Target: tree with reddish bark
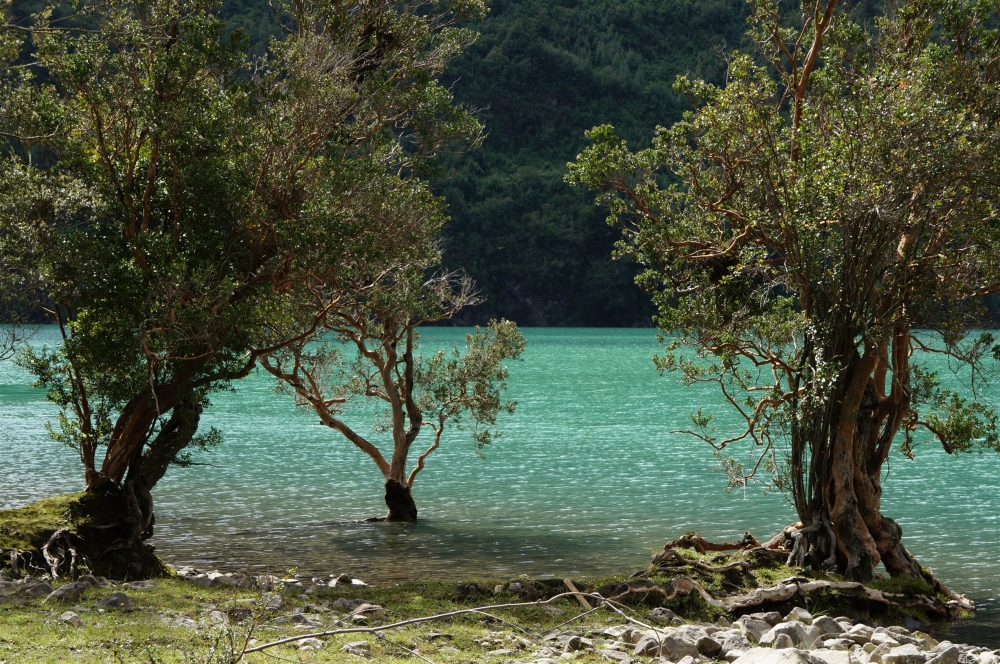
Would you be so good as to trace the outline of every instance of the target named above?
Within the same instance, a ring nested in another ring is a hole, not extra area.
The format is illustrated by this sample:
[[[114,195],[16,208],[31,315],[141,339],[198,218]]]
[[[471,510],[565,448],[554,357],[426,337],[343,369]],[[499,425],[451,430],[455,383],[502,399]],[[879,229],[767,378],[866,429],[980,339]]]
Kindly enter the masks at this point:
[[[724,88],[682,78],[675,85],[695,106],[680,123],[659,130],[650,149],[632,153],[607,125],[588,132],[593,144],[570,167],[569,181],[596,189],[624,233],[618,249],[647,267],[639,281],[654,297],[668,351],[656,360],[660,369],[680,372],[686,384],[714,383],[742,425],[731,436],[720,435],[710,414],[694,413],[691,433],[713,445],[734,487],[760,478],[791,492],[801,523],[794,560],[860,580],[870,579],[880,561],[890,574],[932,578],[903,546],[900,527],[881,512],[883,470],[894,445],[910,456],[921,430],[951,453],[1000,448],[994,412],[979,392],[987,362],[1000,354],[993,335],[969,331],[981,322],[982,298],[1000,290],[1000,68],[1000,36],[995,5],[967,0],[905,0],[866,31],[832,0],[803,3],[800,25],[784,25],[787,8],[772,0],[754,0],[750,34],[760,58],[733,53]],[[917,360],[940,353],[972,379],[968,392],[946,389]],[[745,464],[728,455],[739,442],[751,445]]]
[[[197,436],[200,415],[210,394],[249,374],[259,355],[297,339],[272,337],[271,319],[316,265],[361,265],[390,249],[408,252],[365,206],[382,204],[356,191],[411,178],[409,153],[429,153],[450,137],[478,138],[480,126],[470,113],[456,105],[435,78],[475,35],[454,25],[486,10],[480,1],[350,2],[299,0],[273,4],[286,33],[262,59],[248,60],[239,31],[226,35],[216,0],[102,0],[72,4],[52,3],[24,16],[8,5],[0,35],[0,57],[7,66],[0,77],[0,135],[5,142],[0,162],[0,229],[2,270],[30,274],[41,294],[38,301],[63,334],[59,348],[25,349],[21,358],[61,410],[53,436],[74,448],[82,459],[87,492],[120,498],[120,528],[107,531],[131,547],[152,534],[152,488],[171,464],[190,462],[185,450],[218,442],[217,432]]]
[[[417,508],[411,493],[415,478],[424,469],[427,457],[439,448],[446,426],[469,429],[478,451],[500,435],[496,427],[499,413],[513,414],[517,403],[503,398],[509,376],[504,361],[519,358],[526,342],[513,321],[494,321],[466,336],[464,350],[439,351],[428,357],[417,354],[418,325],[446,320],[474,300],[469,279],[448,275],[427,279],[425,262],[348,279],[312,283],[306,290],[299,313],[306,326],[317,331],[260,358],[261,366],[279,380],[279,391],[291,394],[299,406],[313,410],[322,422],[374,461],[385,480],[386,516],[375,520],[416,522]],[[376,402],[379,406],[372,432],[387,435],[388,456],[343,415],[356,400]],[[432,438],[411,469],[409,452],[423,430],[429,430]]]

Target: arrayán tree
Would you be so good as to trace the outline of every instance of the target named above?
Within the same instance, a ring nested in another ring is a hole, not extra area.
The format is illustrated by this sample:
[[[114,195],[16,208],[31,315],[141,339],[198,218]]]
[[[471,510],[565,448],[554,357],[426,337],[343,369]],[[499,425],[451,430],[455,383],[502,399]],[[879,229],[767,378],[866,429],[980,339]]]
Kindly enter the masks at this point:
[[[766,468],[792,494],[802,525],[794,558],[859,580],[870,579],[879,561],[893,575],[927,576],[901,542],[901,528],[881,512],[883,468],[895,443],[910,455],[915,435],[936,438],[950,454],[999,447],[995,414],[977,395],[945,389],[915,361],[924,353],[944,353],[980,385],[985,362],[998,353],[992,335],[966,333],[978,322],[982,298],[1000,289],[1000,94],[1000,43],[995,5],[969,0],[905,0],[868,30],[852,22],[835,0],[802,3],[800,25],[786,27],[781,18],[795,12],[770,0],[754,0],[751,34],[759,57],[733,53],[725,87],[679,78],[676,86],[695,106],[679,124],[659,130],[650,149],[632,153],[607,125],[589,132],[593,144],[571,166],[570,180],[597,190],[623,232],[619,250],[646,266],[640,281],[659,305],[658,324],[670,342],[659,368],[679,371],[687,383],[713,382],[744,425],[731,437],[718,434],[709,415],[696,413],[692,432],[718,449],[733,483],[745,484]],[[746,442],[754,452],[747,465],[727,457],[730,446]]]
[[[5,270],[31,275],[35,299],[58,324],[64,339],[59,348],[24,352],[23,359],[62,410],[53,434],[79,452],[89,494],[110,497],[118,527],[99,532],[110,548],[132,548],[151,535],[154,518],[151,490],[170,464],[187,462],[186,447],[217,441],[217,434],[196,435],[200,413],[211,393],[248,374],[259,355],[296,339],[273,337],[273,318],[283,311],[281,302],[319,265],[363,265],[392,240],[363,206],[382,202],[350,196],[359,168],[372,186],[399,179],[397,154],[456,132],[478,131],[478,123],[452,102],[435,77],[474,35],[452,24],[485,11],[481,2],[338,2],[298,0],[274,6],[287,35],[261,59],[248,60],[238,31],[226,37],[217,2],[206,0],[107,1],[46,6],[25,17],[7,7],[0,52],[4,60],[0,134],[5,142],[0,169],[0,232]]]

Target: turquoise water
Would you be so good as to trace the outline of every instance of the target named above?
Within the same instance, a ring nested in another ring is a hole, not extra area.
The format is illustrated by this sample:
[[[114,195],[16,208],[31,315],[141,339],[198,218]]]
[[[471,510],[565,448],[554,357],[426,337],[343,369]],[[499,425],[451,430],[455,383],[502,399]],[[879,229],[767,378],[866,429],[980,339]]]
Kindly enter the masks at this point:
[[[356,519],[384,513],[381,476],[370,460],[285,397],[274,394],[272,380],[260,374],[241,382],[237,393],[216,395],[202,422],[222,430],[226,443],[197,460],[207,465],[172,470],[156,489],[157,525],[153,543],[167,560],[179,564],[332,573],[344,571],[376,582],[465,575],[600,574],[642,567],[652,552],[685,531],[695,530],[709,538],[738,538],[745,529],[765,539],[795,518],[783,495],[764,495],[756,488],[726,494],[724,475],[713,471],[712,451],[703,443],[670,431],[685,427],[690,411],[720,403],[711,388],[688,388],[657,374],[649,358],[658,348],[653,331],[644,329],[525,329],[529,343],[523,361],[511,364],[510,396],[519,402],[518,413],[503,422],[504,434],[479,460],[467,433],[451,431],[413,486],[421,521],[416,526],[358,523]],[[985,610],[963,629],[974,629],[975,640],[1000,638],[1000,524],[1000,455],[949,457],[937,446],[925,445],[913,462],[894,455],[885,487],[884,511],[901,523],[908,548],[947,583],[981,602]],[[81,489],[83,476],[73,452],[48,440],[43,423],[55,413],[17,368],[0,364],[0,508],[13,507],[51,494]],[[424,350],[437,349],[462,338],[466,329],[436,328],[423,331]],[[35,342],[56,342],[52,329],[41,329]],[[363,412],[354,421],[365,430]]]

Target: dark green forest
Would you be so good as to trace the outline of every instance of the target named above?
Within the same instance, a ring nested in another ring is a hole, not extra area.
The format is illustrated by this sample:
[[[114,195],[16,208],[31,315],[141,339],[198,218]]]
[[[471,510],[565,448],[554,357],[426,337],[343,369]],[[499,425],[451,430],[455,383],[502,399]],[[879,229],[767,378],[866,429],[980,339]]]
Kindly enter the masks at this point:
[[[725,71],[724,52],[738,45],[745,28],[746,3],[741,0],[635,0],[627,3],[602,0],[494,0],[489,17],[479,27],[480,39],[448,71],[457,101],[480,108],[489,134],[479,151],[445,158],[446,176],[437,186],[450,205],[452,221],[446,230],[445,266],[465,270],[475,279],[487,301],[468,310],[462,321],[480,323],[492,316],[509,317],[524,325],[649,326],[652,309],[648,297],[633,284],[635,266],[610,258],[617,232],[605,223],[606,212],[594,205],[592,195],[563,183],[566,166],[587,144],[583,132],[598,124],[611,123],[634,145],[646,145],[658,124],[667,125],[678,119],[687,105],[671,88],[676,75],[687,73],[720,83]]]
[[[676,75],[685,73],[720,83],[725,71],[724,53],[740,45],[746,26],[744,0],[492,0],[489,17],[474,26],[482,35],[449,69],[444,78],[458,102],[478,109],[488,133],[482,148],[469,153],[443,155],[436,190],[446,198],[452,220],[444,234],[444,267],[465,270],[476,282],[485,302],[462,312],[457,324],[483,323],[492,317],[507,317],[524,325],[649,326],[654,307],[633,282],[635,266],[610,258],[617,232],[605,223],[605,212],[593,204],[593,195],[562,182],[567,164],[587,145],[583,132],[598,124],[611,123],[635,146],[647,144],[656,125],[668,125],[678,119],[687,105],[671,88]],[[262,54],[271,35],[281,34],[267,0],[229,0],[224,9],[227,21],[247,33],[253,52]]]

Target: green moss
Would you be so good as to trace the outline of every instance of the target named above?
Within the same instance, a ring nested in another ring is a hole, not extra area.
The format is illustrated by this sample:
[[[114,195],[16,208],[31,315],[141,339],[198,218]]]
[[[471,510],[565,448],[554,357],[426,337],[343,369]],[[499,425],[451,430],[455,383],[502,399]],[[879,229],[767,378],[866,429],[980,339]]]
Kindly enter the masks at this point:
[[[0,511],[0,548],[14,548],[24,550],[39,548],[44,545],[57,529],[74,526],[80,515],[78,508],[74,517],[71,513],[76,503],[82,499],[85,494],[71,494],[49,498],[15,509]]]
[[[924,580],[914,577],[901,576],[891,578],[877,577],[866,585],[883,592],[908,595],[922,595],[935,596],[934,588]]]

